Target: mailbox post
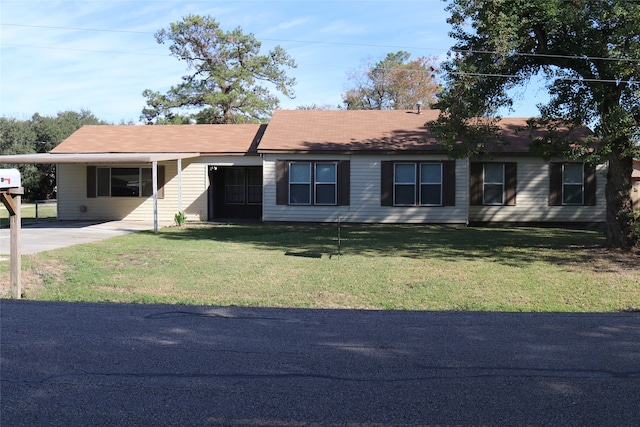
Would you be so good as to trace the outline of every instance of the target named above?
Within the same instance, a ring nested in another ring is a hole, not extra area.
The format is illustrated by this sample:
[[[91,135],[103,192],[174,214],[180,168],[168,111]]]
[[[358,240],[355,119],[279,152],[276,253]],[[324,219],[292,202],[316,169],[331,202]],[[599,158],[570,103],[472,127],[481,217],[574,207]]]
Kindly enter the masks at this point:
[[[20,172],[16,169],[0,169],[0,197],[9,214],[10,230],[11,279],[12,298],[19,299],[22,297],[21,274],[21,250],[20,241],[21,219],[21,196],[24,192],[21,183]]]

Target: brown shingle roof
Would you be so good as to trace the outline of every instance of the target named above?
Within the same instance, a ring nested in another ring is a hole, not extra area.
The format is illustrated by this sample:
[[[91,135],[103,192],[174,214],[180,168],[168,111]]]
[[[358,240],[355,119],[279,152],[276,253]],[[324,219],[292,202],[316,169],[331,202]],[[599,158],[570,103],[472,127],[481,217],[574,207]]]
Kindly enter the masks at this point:
[[[110,126],[88,125],[81,128],[52,150],[53,154],[72,153],[194,153],[238,154],[255,153],[259,139],[264,131],[265,125],[253,124],[232,124],[228,125],[176,125],[154,126]]]
[[[419,115],[417,111],[395,110],[298,110],[291,111],[279,110],[274,113],[258,148],[258,152],[365,152],[369,151],[382,152],[415,151],[430,152],[440,152],[441,150],[434,134],[425,127],[426,122],[437,119],[439,110],[425,110]],[[500,148],[499,152],[507,154],[528,154],[532,139],[543,135],[545,131],[539,130],[531,132],[528,127],[526,118],[506,118],[499,122],[502,134],[509,141],[509,145]],[[584,137],[591,133],[586,127],[575,131],[575,136]]]
[[[260,144],[259,151],[381,151],[416,150],[437,151],[437,140],[424,126],[425,122],[436,119],[439,111],[426,110],[419,114],[415,111],[385,110],[278,110],[273,115]]]
[[[420,115],[415,111],[391,110],[278,110],[273,115],[268,126],[255,124],[141,126],[84,126],[50,152],[54,154],[75,153],[159,153],[244,154],[255,154],[259,152],[372,152],[379,153],[404,152],[424,152],[437,153],[442,151],[433,133],[424,124],[438,117],[439,110],[424,110]],[[500,121],[501,132],[511,143],[505,147],[501,147],[499,151],[506,154],[527,154],[533,137],[542,136],[542,131],[529,132],[526,119],[507,118]],[[587,136],[589,129],[579,129],[580,136]]]

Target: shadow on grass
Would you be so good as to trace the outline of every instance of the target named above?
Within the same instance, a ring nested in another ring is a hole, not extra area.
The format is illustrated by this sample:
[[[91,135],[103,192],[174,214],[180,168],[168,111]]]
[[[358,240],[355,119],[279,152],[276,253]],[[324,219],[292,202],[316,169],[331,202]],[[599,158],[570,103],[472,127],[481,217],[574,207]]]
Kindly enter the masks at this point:
[[[573,263],[586,263],[597,257],[596,252],[601,252],[604,242],[604,235],[601,231],[549,228],[485,228],[426,225],[342,225],[339,231],[335,224],[240,224],[229,225],[194,226],[183,229],[163,229],[159,236],[163,239],[179,241],[213,241],[242,243],[263,249],[278,251],[290,255],[319,257],[323,254],[334,255],[339,252],[343,255],[355,255],[376,257],[393,256],[419,259],[468,260],[482,258],[503,264],[516,266],[538,261],[558,264]]]

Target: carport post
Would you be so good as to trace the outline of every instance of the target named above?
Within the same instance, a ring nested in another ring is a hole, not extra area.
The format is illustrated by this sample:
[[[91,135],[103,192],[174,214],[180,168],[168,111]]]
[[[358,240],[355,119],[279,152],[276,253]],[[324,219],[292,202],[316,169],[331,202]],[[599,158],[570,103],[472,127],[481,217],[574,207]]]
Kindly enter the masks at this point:
[[[178,212],[182,212],[182,162],[180,158],[177,159],[178,181]]]
[[[154,230],[154,234],[158,234],[158,205],[157,198],[158,200],[157,193],[158,189],[157,182],[157,161],[152,161],[152,180],[153,202],[153,212]]]

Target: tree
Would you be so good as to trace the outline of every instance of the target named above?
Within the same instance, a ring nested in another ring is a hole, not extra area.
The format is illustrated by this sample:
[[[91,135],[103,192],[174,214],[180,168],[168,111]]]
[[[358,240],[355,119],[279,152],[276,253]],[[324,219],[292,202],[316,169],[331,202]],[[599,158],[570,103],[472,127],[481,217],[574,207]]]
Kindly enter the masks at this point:
[[[35,113],[30,120],[20,120],[4,118],[0,118],[0,151],[3,155],[18,154],[46,153],[84,125],[107,124],[98,119],[89,110],[83,110],[79,113],[71,111],[60,112],[54,117],[48,117]],[[32,200],[47,199],[53,195],[55,186],[55,165],[49,164],[27,164],[18,166],[22,179],[22,185],[25,191],[25,199]]]
[[[630,194],[633,156],[639,156],[640,118],[640,32],[640,3],[626,0],[511,0],[453,0],[447,8],[451,15],[448,21],[454,27],[451,35],[457,42],[443,68],[446,74],[446,88],[435,107],[442,111],[437,121],[426,124],[438,133],[442,143],[454,156],[477,155],[482,152],[484,142],[494,136],[498,108],[512,107],[512,91],[536,76],[546,77],[550,100],[546,105],[539,105],[541,117],[530,120],[531,127],[546,129],[548,137],[533,141],[532,148],[545,157],[562,156],[582,159],[593,163],[608,162],[606,194],[607,206],[607,244],[612,247],[631,248],[638,238],[634,232]],[[596,140],[572,138],[571,130],[584,125],[592,127]]]
[[[171,87],[165,95],[148,89],[143,92],[148,106],[143,109],[141,118],[151,122],[155,120],[175,122],[177,117],[172,111],[188,108],[200,108],[195,117],[200,123],[237,123],[265,121],[279,105],[279,100],[260,84],[264,81],[286,96],[292,98],[295,79],[286,77],[284,67],[296,68],[296,64],[281,47],[277,46],[266,54],[260,54],[261,43],[251,34],[244,34],[240,27],[225,33],[213,18],[190,15],[154,34],[158,43],[170,42],[171,55],[186,63],[191,73],[183,77],[181,83]]]
[[[313,104],[304,105],[300,105],[295,108],[297,110],[334,110],[339,109],[339,105],[338,108],[334,107],[328,104],[321,104],[311,103]]]
[[[410,53],[403,51],[399,51],[395,53],[388,53],[384,59],[373,65],[367,64],[364,69],[351,74],[350,79],[355,86],[342,95],[344,103],[347,109],[377,109],[381,110],[398,109],[415,109],[418,101],[426,107],[434,102],[440,87],[434,74],[436,70],[433,58],[421,57],[410,61]]]

